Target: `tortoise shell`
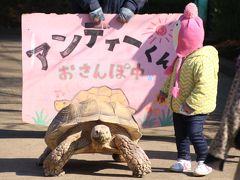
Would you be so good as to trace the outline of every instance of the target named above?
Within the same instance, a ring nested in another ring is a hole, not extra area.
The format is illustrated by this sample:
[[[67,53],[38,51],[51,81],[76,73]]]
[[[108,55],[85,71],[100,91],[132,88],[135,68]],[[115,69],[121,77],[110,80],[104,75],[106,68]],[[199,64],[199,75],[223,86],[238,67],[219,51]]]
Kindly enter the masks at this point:
[[[90,131],[92,129],[87,126],[91,126],[95,122],[106,123],[110,123],[121,127],[118,132],[120,135],[123,128],[128,132],[130,136],[133,141],[138,141],[142,135],[140,131],[139,127],[136,121],[133,116],[134,109],[130,107],[127,99],[122,90],[118,89],[111,89],[105,86],[103,86],[98,88],[96,87],[85,91],[81,91],[74,97],[69,105],[60,110],[53,120],[49,126],[45,136],[45,140],[47,145],[52,149],[56,147],[62,139],[68,135],[68,131],[78,126],[83,127],[83,130]],[[111,125],[110,128],[111,131]]]

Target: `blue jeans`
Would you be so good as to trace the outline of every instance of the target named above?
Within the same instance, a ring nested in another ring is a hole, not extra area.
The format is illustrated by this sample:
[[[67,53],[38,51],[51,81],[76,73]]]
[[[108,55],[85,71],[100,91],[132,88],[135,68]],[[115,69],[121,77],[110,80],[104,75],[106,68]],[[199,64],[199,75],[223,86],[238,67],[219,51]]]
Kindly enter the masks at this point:
[[[205,160],[208,153],[208,146],[206,141],[203,135],[203,126],[205,121],[207,117],[207,115],[202,115],[186,116],[181,114],[173,113],[174,131],[175,129],[176,142],[178,154],[178,158],[180,159],[191,160],[190,151],[190,141],[193,145],[194,149],[197,156],[197,161],[203,161]]]

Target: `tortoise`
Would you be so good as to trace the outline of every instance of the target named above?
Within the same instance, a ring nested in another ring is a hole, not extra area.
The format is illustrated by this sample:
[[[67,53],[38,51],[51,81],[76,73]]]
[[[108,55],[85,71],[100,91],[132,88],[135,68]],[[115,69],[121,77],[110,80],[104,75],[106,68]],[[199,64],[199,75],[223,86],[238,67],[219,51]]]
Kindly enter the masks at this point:
[[[125,161],[135,177],[141,177],[151,172],[151,163],[148,157],[143,150],[137,143],[142,135],[139,127],[133,116],[133,109],[128,106],[126,97],[122,91],[118,89],[111,89],[105,86],[92,88],[87,91],[80,91],[80,93],[74,97],[70,104],[59,111],[49,126],[45,136],[45,140],[47,147],[43,153],[39,158],[38,163],[43,166],[45,176],[60,176],[65,174],[63,167],[71,157],[73,154],[88,153],[100,153],[112,155],[113,159],[120,162]]]

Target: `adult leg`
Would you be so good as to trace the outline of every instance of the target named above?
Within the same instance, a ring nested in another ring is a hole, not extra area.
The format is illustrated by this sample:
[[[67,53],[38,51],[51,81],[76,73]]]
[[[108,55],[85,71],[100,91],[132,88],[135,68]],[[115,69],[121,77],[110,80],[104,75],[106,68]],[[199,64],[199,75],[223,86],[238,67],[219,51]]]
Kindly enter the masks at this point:
[[[209,153],[205,162],[207,164],[215,169],[219,170],[223,170],[224,161],[230,149],[230,148],[234,146],[234,144],[233,140],[236,135],[238,129],[240,125],[240,68],[236,73],[229,93],[223,114],[221,121],[220,127],[210,145],[209,152]]]
[[[230,148],[234,146],[233,141],[233,140],[240,125],[240,76],[240,69],[235,76],[234,80],[229,93],[223,114],[220,127],[213,140],[211,143],[209,151],[210,154],[215,156],[216,157],[221,159],[225,159],[230,149]]]

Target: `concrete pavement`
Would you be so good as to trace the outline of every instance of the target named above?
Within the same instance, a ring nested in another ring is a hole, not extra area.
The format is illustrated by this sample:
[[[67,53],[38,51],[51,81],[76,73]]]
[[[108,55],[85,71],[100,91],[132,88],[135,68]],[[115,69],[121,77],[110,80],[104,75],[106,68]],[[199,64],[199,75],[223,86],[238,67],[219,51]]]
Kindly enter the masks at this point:
[[[101,179],[108,180],[115,179],[132,179],[131,172],[125,163],[116,163],[112,160],[111,156],[98,154],[89,154],[75,155],[65,166],[66,175],[62,177],[57,177],[47,178],[43,176],[43,170],[35,165],[37,159],[44,149],[45,145],[43,138],[46,128],[41,126],[31,125],[23,123],[21,119],[21,91],[22,81],[21,58],[21,41],[9,38],[4,40],[0,40],[0,179],[7,180],[24,179],[28,180],[37,179],[90,179],[88,180]],[[176,149],[174,139],[173,126],[163,127],[143,130],[143,136],[140,142],[140,146],[145,150],[152,163],[152,173],[142,178],[151,180],[166,179],[173,180],[177,179],[188,180],[192,179],[227,180],[232,180],[240,155],[239,150],[231,149],[223,172],[215,171],[207,177],[193,177],[191,172],[187,173],[174,173],[169,171],[169,166],[176,160]],[[231,84],[232,77],[220,72],[219,77],[219,86],[218,105],[216,111],[209,117],[204,128],[204,132],[209,144],[219,126],[219,120],[226,100],[227,94]],[[193,147],[191,147],[192,158],[195,159]],[[193,168],[197,164],[193,161]]]

